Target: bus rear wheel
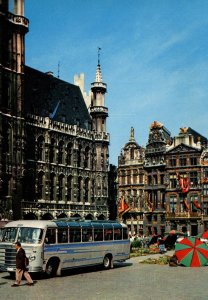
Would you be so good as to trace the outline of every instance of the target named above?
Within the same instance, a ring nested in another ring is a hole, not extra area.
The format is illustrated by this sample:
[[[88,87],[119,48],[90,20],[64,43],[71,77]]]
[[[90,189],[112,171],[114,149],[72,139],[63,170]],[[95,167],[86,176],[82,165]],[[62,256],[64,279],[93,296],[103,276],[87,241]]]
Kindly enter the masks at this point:
[[[109,255],[107,255],[104,257],[103,264],[104,269],[110,269],[111,267],[112,261],[112,257]]]

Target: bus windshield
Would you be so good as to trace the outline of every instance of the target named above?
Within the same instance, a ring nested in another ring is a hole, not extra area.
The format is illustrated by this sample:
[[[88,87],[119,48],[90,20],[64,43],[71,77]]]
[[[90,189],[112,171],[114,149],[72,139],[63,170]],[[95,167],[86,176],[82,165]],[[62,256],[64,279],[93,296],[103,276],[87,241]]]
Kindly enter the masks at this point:
[[[20,243],[24,243],[37,244],[41,243],[43,235],[43,229],[38,228],[24,227],[19,228],[15,227],[9,227],[4,229],[2,238],[2,242],[15,242],[16,240],[20,242]]]
[[[12,228],[8,227],[10,228],[4,228],[2,234],[2,242],[15,242],[18,228],[16,226],[15,228],[11,227]]]

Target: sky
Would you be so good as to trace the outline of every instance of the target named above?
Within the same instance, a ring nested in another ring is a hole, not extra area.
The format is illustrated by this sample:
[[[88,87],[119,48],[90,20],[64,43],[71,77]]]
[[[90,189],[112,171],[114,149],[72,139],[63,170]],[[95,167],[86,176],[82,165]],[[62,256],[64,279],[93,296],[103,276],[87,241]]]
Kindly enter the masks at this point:
[[[109,111],[109,116],[107,120],[107,130],[110,134],[109,160],[110,164],[118,165],[118,157],[121,150],[129,140],[131,127],[134,127],[135,139],[139,145],[146,146],[148,140],[149,128],[153,121],[159,121],[170,131],[172,136],[178,135],[180,127],[190,127],[208,138],[208,112],[207,108],[208,96],[208,0],[58,0],[25,0],[25,17],[29,18],[29,32],[26,36],[26,65],[44,72],[53,71],[54,76],[58,76],[58,64],[59,66],[59,78],[68,82],[73,83],[74,74],[85,73],[85,91],[90,91],[90,84],[94,82],[98,59],[97,48],[101,47],[100,60],[103,82],[107,84],[107,93],[105,99],[105,105]]]

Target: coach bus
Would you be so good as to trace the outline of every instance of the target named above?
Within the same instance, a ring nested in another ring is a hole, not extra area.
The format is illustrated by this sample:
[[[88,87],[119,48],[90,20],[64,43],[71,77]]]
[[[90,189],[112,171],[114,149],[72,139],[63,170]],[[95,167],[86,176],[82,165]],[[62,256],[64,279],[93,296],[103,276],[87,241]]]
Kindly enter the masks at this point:
[[[126,225],[112,221],[96,221],[64,219],[59,219],[50,221],[42,220],[25,220],[13,221],[5,225],[0,243],[0,270],[9,272],[11,276],[15,273],[15,263],[16,251],[14,245],[15,241],[19,241],[24,249],[29,260],[29,272],[44,272],[49,276],[61,275],[61,271],[73,268],[96,265],[102,265],[106,269],[112,268],[114,262],[119,262],[124,261],[130,257],[130,243],[128,235],[128,230]]]

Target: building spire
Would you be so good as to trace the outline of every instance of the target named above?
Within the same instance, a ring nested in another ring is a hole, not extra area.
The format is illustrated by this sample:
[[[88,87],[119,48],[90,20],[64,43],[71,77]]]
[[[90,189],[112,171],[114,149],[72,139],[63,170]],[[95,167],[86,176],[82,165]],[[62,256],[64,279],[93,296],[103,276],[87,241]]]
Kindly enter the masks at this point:
[[[101,49],[102,48],[98,47],[98,63],[96,71],[96,77],[95,82],[102,82],[102,76],[100,64],[100,51]]]
[[[131,142],[135,142],[134,133],[134,128],[132,127],[131,126],[130,137],[129,141]]]

